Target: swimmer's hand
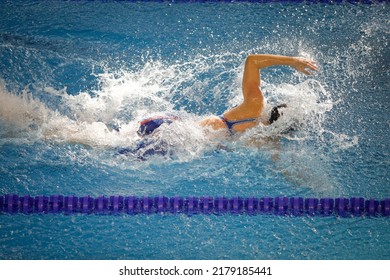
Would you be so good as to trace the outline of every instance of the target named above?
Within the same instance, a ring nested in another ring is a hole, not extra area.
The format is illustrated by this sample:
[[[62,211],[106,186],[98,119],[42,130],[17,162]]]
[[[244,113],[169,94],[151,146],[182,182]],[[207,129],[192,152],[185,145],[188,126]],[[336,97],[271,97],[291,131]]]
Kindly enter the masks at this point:
[[[312,75],[312,73],[308,70],[317,71],[318,71],[318,68],[315,61],[306,58],[300,57],[294,57],[294,61],[291,66],[295,68],[298,71],[303,73],[307,75]]]

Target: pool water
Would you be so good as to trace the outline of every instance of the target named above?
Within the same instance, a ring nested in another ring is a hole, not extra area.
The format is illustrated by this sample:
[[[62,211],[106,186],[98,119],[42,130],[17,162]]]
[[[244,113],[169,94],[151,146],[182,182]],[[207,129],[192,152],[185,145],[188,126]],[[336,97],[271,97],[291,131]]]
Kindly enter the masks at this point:
[[[388,3],[361,4],[344,2],[335,4],[285,3],[147,2],[115,1],[0,1],[0,194],[15,193],[21,195],[70,195],[203,196],[243,196],[360,197],[382,199],[390,196],[389,181],[390,128],[389,65],[390,54],[389,41],[390,10]],[[46,215],[0,214],[0,259],[390,259],[389,219],[383,217],[297,217],[270,215],[161,215]],[[310,57],[318,62],[320,72],[312,77],[303,76],[284,66],[262,70],[262,89],[270,106],[287,102],[288,106],[278,123],[269,127],[258,126],[241,135],[226,138],[210,137],[196,124],[202,117],[221,113],[240,102],[243,62],[249,53],[268,53]],[[173,147],[173,153],[167,156],[155,155],[143,161],[129,155],[118,154],[118,150],[133,146],[137,141],[138,122],[146,116],[170,113],[181,117],[182,121],[161,128],[158,141],[165,140]]]

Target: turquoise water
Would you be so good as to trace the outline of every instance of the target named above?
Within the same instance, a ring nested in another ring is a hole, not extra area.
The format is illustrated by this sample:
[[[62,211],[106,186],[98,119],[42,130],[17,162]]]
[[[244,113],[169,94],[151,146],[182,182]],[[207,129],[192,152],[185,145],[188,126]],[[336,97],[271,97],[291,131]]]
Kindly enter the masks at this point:
[[[319,197],[358,196],[381,199],[389,196],[389,58],[389,6],[385,3],[371,4],[208,3],[49,1],[0,1],[0,193],[37,194],[167,196],[290,196]],[[390,259],[389,219],[361,217],[356,218],[223,215],[139,215],[135,216],[63,215],[15,215],[1,214],[0,219],[0,259]],[[209,115],[222,113],[239,102],[243,63],[248,53],[266,53],[307,56],[317,60],[321,71],[313,77],[305,77],[288,68],[273,68],[262,71],[263,90],[269,104],[286,103],[290,106],[276,126],[255,128],[240,136],[219,140],[208,138],[197,125],[198,120]],[[156,156],[144,161],[118,155],[117,150],[135,144],[138,120],[155,113],[173,113],[184,118],[181,123],[162,128],[161,137],[176,147],[173,157]],[[299,128],[284,134],[290,126]],[[271,136],[279,141],[266,141]]]

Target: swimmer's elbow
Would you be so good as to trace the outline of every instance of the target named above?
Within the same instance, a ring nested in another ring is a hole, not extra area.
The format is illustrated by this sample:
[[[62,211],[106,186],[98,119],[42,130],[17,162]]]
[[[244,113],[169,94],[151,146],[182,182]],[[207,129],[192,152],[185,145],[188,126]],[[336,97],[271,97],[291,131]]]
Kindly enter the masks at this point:
[[[246,65],[255,65],[259,68],[262,68],[262,62],[266,61],[268,56],[269,55],[261,54],[251,54],[247,56],[246,61]]]
[[[256,55],[252,54],[251,54],[247,56],[245,63],[246,66],[255,65],[256,65]]]

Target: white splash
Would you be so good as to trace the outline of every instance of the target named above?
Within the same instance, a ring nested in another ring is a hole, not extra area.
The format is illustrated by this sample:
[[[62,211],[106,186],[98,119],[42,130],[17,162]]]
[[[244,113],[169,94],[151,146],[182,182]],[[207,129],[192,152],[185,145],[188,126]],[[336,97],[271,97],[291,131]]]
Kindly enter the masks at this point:
[[[189,160],[201,156],[203,152],[219,145],[218,141],[209,137],[205,131],[199,127],[198,122],[203,117],[191,112],[186,112],[189,108],[177,105],[191,99],[197,108],[206,105],[203,99],[205,94],[211,100],[218,102],[224,90],[230,97],[224,99],[229,103],[239,102],[242,93],[239,89],[242,65],[234,69],[225,70],[223,56],[204,57],[200,56],[189,62],[177,63],[167,66],[159,62],[149,62],[137,71],[128,71],[106,72],[96,76],[100,89],[89,92],[81,92],[76,95],[67,94],[66,89],[55,89],[51,87],[44,87],[43,93],[61,98],[58,111],[50,110],[43,102],[33,98],[27,90],[16,96],[6,91],[4,83],[1,83],[0,96],[0,117],[4,130],[2,134],[16,134],[22,131],[32,139],[42,139],[52,141],[78,143],[92,147],[113,149],[132,146],[139,140],[136,132],[140,121],[146,116],[172,114],[180,116],[181,121],[168,126],[162,126],[158,137],[163,138],[176,149],[181,157]],[[282,137],[292,140],[302,141],[326,133],[330,135],[323,127],[324,120],[334,103],[330,95],[316,79],[308,79],[296,85],[288,84],[271,85],[264,81],[262,86],[268,100],[267,115],[271,109],[271,105],[287,104],[287,108],[283,108],[281,119],[271,126],[259,125],[233,140],[242,145],[255,142],[263,143],[268,137]],[[228,87],[225,76],[216,77],[212,82],[209,78],[204,80],[197,78],[213,67],[220,68],[223,74],[230,78]],[[346,147],[357,142],[335,134],[333,138],[344,143],[339,146]],[[213,82],[218,89],[211,92],[207,90]],[[293,128],[297,133],[285,133]]]

